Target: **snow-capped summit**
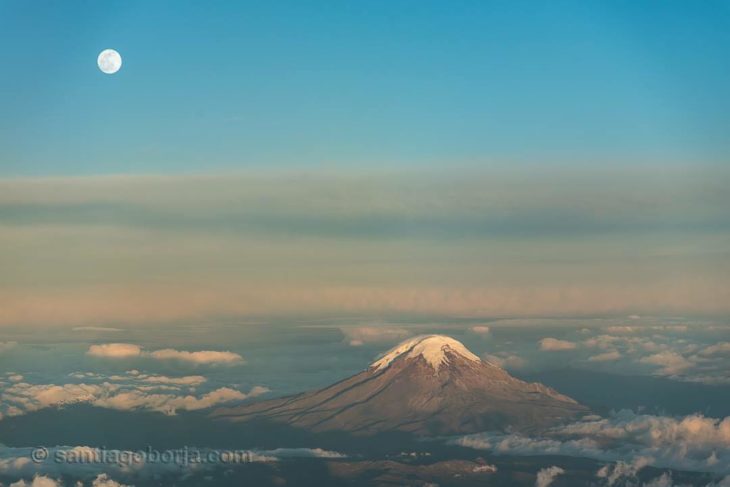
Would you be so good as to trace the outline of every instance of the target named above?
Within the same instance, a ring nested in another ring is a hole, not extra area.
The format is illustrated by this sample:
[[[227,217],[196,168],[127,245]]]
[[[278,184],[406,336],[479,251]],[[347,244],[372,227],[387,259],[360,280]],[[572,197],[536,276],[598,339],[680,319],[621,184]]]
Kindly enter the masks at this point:
[[[467,349],[462,343],[450,337],[442,335],[422,335],[404,341],[387,352],[370,366],[376,370],[381,370],[386,368],[395,360],[401,357],[408,358],[412,358],[423,357],[426,361],[434,370],[438,371],[441,365],[448,364],[449,360],[447,351],[457,354],[462,357],[475,362],[480,362],[480,358]]]
[[[530,430],[551,426],[587,413],[588,409],[569,398],[541,384],[524,382],[512,376],[505,370],[479,358],[457,340],[443,335],[425,335],[406,340],[386,353],[362,372],[323,389],[282,398],[216,411],[215,416],[235,421],[261,420],[265,422],[285,423],[293,427],[316,431],[341,431],[364,435],[385,432],[399,431],[422,435],[447,435],[494,430]]]

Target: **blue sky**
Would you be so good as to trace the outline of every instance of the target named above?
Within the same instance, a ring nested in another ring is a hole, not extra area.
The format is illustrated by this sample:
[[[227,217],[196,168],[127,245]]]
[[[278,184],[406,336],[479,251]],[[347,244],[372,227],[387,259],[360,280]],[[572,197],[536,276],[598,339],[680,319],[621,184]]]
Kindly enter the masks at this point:
[[[724,2],[415,2],[100,2],[96,1],[46,2],[9,0],[0,5],[0,176],[202,172],[245,168],[321,165],[349,168],[463,164],[570,163],[592,165],[680,162],[698,164],[724,162],[730,150],[730,97],[726,96],[730,78],[730,6]],[[122,70],[114,76],[103,75],[95,66],[97,53],[111,46],[125,58]]]

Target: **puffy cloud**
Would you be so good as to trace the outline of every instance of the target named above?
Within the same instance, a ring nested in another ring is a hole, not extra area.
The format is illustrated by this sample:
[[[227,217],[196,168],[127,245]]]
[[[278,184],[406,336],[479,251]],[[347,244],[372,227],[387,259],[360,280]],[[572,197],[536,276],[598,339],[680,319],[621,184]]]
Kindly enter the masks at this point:
[[[162,451],[140,450],[111,450],[86,446],[60,446],[48,448],[48,460],[36,463],[30,460],[33,448],[29,447],[13,448],[0,445],[0,474],[6,477],[27,478],[40,478],[39,482],[43,482],[59,476],[66,476],[86,482],[91,479],[90,487],[128,487],[126,482],[138,479],[154,479],[160,474],[179,475],[183,478],[192,472],[240,463],[261,462],[274,462],[288,458],[311,458],[334,459],[347,458],[340,452],[318,448],[283,448],[272,450],[238,450],[230,451],[186,446],[175,449]],[[12,484],[26,487],[38,485],[42,487],[58,485],[41,483],[37,484],[23,480],[24,483]],[[125,484],[113,479],[111,475],[124,479]]]
[[[358,327],[343,327],[339,329],[345,336],[347,343],[352,346],[361,346],[368,343],[385,343],[403,339],[411,335],[409,331],[403,328],[380,326],[362,326]]]
[[[346,455],[338,452],[319,448],[279,448],[272,450],[268,450],[262,453],[268,456],[272,456],[276,458],[305,458],[309,457],[314,458],[320,458],[331,459],[346,458]]]
[[[658,343],[650,339],[644,338],[639,338],[635,339],[626,339],[624,342],[627,347],[629,351],[635,351],[638,349],[648,352],[656,352],[669,350],[671,348],[671,344],[663,343]]]
[[[596,329],[586,329],[580,344],[586,349],[596,349],[595,353],[585,356],[586,360],[593,363],[602,362],[602,369],[611,369],[619,373],[660,375],[672,380],[717,385],[730,384],[730,378],[727,373],[730,363],[729,342],[707,343],[716,338],[718,327],[702,322],[693,322],[688,325],[676,324],[631,326],[635,333],[619,335],[609,335],[598,332],[595,336],[590,336]],[[676,337],[676,331],[685,331],[691,327],[694,333]],[[610,327],[597,327],[603,331]]]
[[[30,460],[33,448],[16,448],[0,446],[0,474],[6,477],[29,478],[34,480],[18,480],[20,486],[49,485],[62,485],[59,480],[57,484],[33,484],[39,478],[45,482],[53,477],[66,476],[79,480],[73,485],[88,485],[92,487],[131,487],[124,483],[118,482],[111,477],[109,472],[126,477],[134,476],[151,477],[161,473],[179,473],[186,467],[191,471],[200,465],[188,465],[172,461],[149,461],[145,451],[108,450],[84,446],[48,447],[48,460],[40,462],[34,462]]]
[[[63,487],[61,481],[53,479],[49,477],[40,475],[36,475],[31,481],[26,481],[22,479],[16,482],[10,484],[10,487]],[[112,479],[105,473],[101,473],[90,483],[91,487],[134,487],[130,485],[123,484]],[[84,484],[80,483],[75,484],[79,486]]]
[[[540,349],[544,351],[561,351],[572,350],[577,348],[577,344],[574,342],[547,337],[540,340]]]
[[[166,377],[168,376],[127,373],[127,375],[106,377],[93,374],[73,374],[73,376],[87,380],[102,380],[96,383],[42,384],[15,383],[0,389],[0,413],[10,416],[18,415],[41,409],[83,403],[105,408],[124,410],[136,410],[140,409],[172,414],[182,410],[189,411],[209,408],[220,404],[243,400],[266,393],[270,390],[261,386],[255,386],[247,394],[226,386],[197,395],[187,392],[207,382],[203,376]]]
[[[586,420],[555,428],[535,437],[529,437],[517,434],[485,433],[461,437],[452,441],[457,444],[473,448],[491,450],[497,453],[517,455],[557,455],[580,456],[615,462],[635,463],[639,457],[646,458],[646,464],[653,466],[730,474],[730,417],[722,419],[709,418],[698,414],[679,418],[648,415],[637,415],[629,411],[622,411],[607,418]]]
[[[664,351],[640,359],[640,362],[648,364],[657,365],[663,367],[657,372],[661,375],[675,375],[684,371],[692,366],[694,364],[678,353],[673,351]]]
[[[546,437],[529,437],[516,434],[483,433],[473,435],[469,435],[453,440],[455,444],[476,449],[489,450],[499,454],[518,455],[551,455],[584,456],[599,458],[603,452],[592,439],[579,439],[563,440]]]
[[[722,342],[709,346],[700,351],[700,355],[707,356],[722,354],[730,354],[730,342]]]
[[[63,487],[62,483],[49,477],[36,475],[31,481],[27,482],[22,479],[16,482],[11,483],[9,487]]]
[[[518,355],[507,352],[498,352],[495,354],[483,354],[481,358],[502,368],[517,369],[523,368],[527,365],[527,361]]]
[[[596,475],[597,477],[605,480],[607,487],[613,487],[616,483],[625,479],[632,479],[636,477],[636,474],[650,463],[651,459],[639,456],[630,463],[620,461],[613,464],[606,465],[599,469]]]
[[[100,473],[92,482],[91,487],[133,487],[123,484],[112,479],[105,473]]]
[[[614,350],[594,355],[589,357],[587,361],[596,362],[607,362],[619,360],[622,356],[620,352]]]
[[[122,358],[146,357],[158,360],[169,360],[185,362],[198,365],[206,364],[207,365],[215,364],[234,365],[244,363],[244,359],[239,354],[228,351],[197,351],[193,352],[176,350],[170,348],[157,350],[150,352],[143,351],[142,347],[134,344],[124,343],[110,343],[106,344],[91,345],[86,354],[96,357],[117,359]]]
[[[197,364],[239,364],[244,362],[243,357],[235,353],[227,351],[201,351],[191,352],[172,349],[163,349],[151,352],[150,357],[159,360],[175,360]]]
[[[96,357],[111,358],[126,358],[137,357],[141,355],[142,351],[141,347],[135,344],[123,343],[109,343],[105,344],[91,345],[87,352],[88,355]]]
[[[66,384],[62,385],[48,384],[39,384],[33,385],[26,383],[17,383],[3,390],[0,399],[3,404],[14,404],[18,407],[27,411],[33,411],[45,408],[87,402],[92,402],[102,395],[113,393],[118,390],[118,386],[108,384]]]
[[[142,373],[137,370],[129,370],[125,374],[108,376],[91,372],[75,372],[68,375],[71,377],[81,380],[89,380],[106,381],[118,383],[118,382],[134,384],[142,390],[144,384],[149,384],[151,388],[173,390],[181,386],[197,387],[208,381],[205,377],[200,375],[196,375],[173,377],[163,375]]]
[[[560,475],[565,473],[564,469],[557,466],[550,466],[552,467],[545,468],[538,471],[536,480],[535,487],[547,487],[552,484],[555,479]]]
[[[227,387],[223,387],[198,397],[191,395],[182,396],[178,395],[157,393],[149,393],[137,390],[120,392],[99,397],[89,402],[96,406],[112,409],[127,410],[146,409],[170,414],[174,414],[179,410],[191,411],[209,408],[216,405],[233,401],[241,401],[268,391],[268,389],[262,388],[247,394]]]
[[[199,375],[176,377],[171,377],[160,375],[152,375],[140,374],[135,377],[141,381],[156,384],[162,384],[183,385],[195,387],[201,385],[208,380],[204,377]]]
[[[617,342],[621,342],[622,338],[610,335],[600,335],[586,339],[583,343],[586,347],[593,348],[599,348],[604,349],[613,348]]]

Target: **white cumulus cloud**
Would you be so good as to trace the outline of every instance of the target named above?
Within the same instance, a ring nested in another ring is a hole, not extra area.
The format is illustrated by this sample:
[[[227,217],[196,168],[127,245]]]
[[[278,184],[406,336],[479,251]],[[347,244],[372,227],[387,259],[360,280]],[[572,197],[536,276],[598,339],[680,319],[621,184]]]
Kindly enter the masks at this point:
[[[561,351],[572,350],[577,348],[577,344],[574,342],[547,337],[540,340],[540,349],[544,351]]]
[[[596,474],[597,477],[603,479],[608,487],[614,486],[617,482],[626,480],[627,479],[635,479],[637,473],[649,464],[651,460],[650,458],[639,456],[629,463],[621,461],[601,467]]]
[[[658,374],[663,375],[674,375],[682,372],[692,367],[693,363],[680,354],[674,351],[663,351],[640,359],[640,362],[643,363],[661,366],[661,369],[658,370]]]
[[[235,459],[243,463],[256,462],[275,462],[288,458],[310,458],[333,459],[347,458],[345,454],[335,451],[318,448],[282,448],[271,450],[238,450],[230,451],[186,446],[158,453],[167,455],[171,458],[186,458],[188,461],[155,461],[153,457],[147,457],[144,451],[110,450],[86,446],[58,446],[48,448],[49,459],[64,459],[65,461],[48,461],[36,463],[30,460],[33,447],[7,447],[0,444],[0,472],[3,476],[22,479],[12,485],[23,487],[35,486],[46,487],[61,487],[61,483],[52,478],[63,476],[84,480],[83,484],[92,487],[130,487],[127,482],[139,479],[155,479],[160,475],[180,475],[181,479],[195,471],[217,468],[235,463]],[[200,462],[192,459],[216,458],[220,461]],[[111,477],[124,478],[124,484]],[[184,451],[185,457],[176,456]]]
[[[555,479],[560,475],[565,473],[564,469],[557,466],[550,466],[552,467],[545,468],[538,471],[536,480],[535,487],[547,487],[552,484]]]
[[[177,361],[200,365],[212,365],[216,364],[229,365],[241,364],[245,362],[241,355],[228,351],[214,351],[208,350],[191,352],[178,350],[170,348],[156,350],[149,352],[143,350],[139,345],[126,343],[108,343],[104,344],[91,345],[87,352],[88,355],[101,358],[110,358],[114,359],[127,358],[144,357],[162,361]]]
[[[110,478],[108,474],[104,473],[100,473],[92,482],[91,487],[133,487],[126,484],[123,484],[114,480]]]
[[[126,358],[137,357],[141,355],[142,351],[141,347],[135,344],[123,343],[109,343],[105,344],[91,345],[87,352],[88,355],[96,357],[111,358]]]
[[[698,414],[675,418],[666,416],[640,415],[624,410],[606,418],[586,420],[554,428],[538,436],[526,436],[518,434],[486,433],[464,436],[452,441],[462,446],[493,451],[497,453],[516,455],[556,455],[579,456],[614,462],[634,463],[640,457],[646,458],[649,466],[711,472],[726,474],[730,473],[730,416],[722,419],[708,417]]]
[[[61,482],[46,476],[40,476],[36,475],[31,481],[20,480],[16,482],[10,484],[10,487],[63,487],[63,484]]]
[[[255,386],[247,393],[228,387],[222,387],[202,393],[195,394],[191,392],[206,382],[206,378],[198,375],[192,376],[173,377],[146,374],[131,370],[126,375],[106,376],[90,373],[75,373],[70,376],[85,381],[81,383],[53,384],[32,384],[20,382],[0,386],[0,415],[15,416],[42,409],[83,403],[103,408],[123,410],[146,410],[159,412],[170,415],[180,411],[190,411],[204,409],[230,402],[239,401],[258,396],[270,390],[262,386]]]
[[[709,356],[721,354],[730,354],[730,342],[721,342],[716,344],[711,345],[703,349],[700,354],[704,356]]]
[[[163,349],[151,352],[150,357],[159,360],[175,360],[197,364],[236,364],[244,362],[243,357],[235,353],[227,351],[201,351],[191,352],[172,349]]]

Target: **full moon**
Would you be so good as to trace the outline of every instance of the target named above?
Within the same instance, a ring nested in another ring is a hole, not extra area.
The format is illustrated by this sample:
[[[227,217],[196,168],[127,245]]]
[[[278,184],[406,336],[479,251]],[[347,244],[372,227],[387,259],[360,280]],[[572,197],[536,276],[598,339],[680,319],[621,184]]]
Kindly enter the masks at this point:
[[[117,72],[121,67],[122,63],[122,59],[120,55],[116,50],[112,49],[104,49],[99,55],[97,61],[98,66],[100,70],[104,73],[109,74],[113,74]]]

